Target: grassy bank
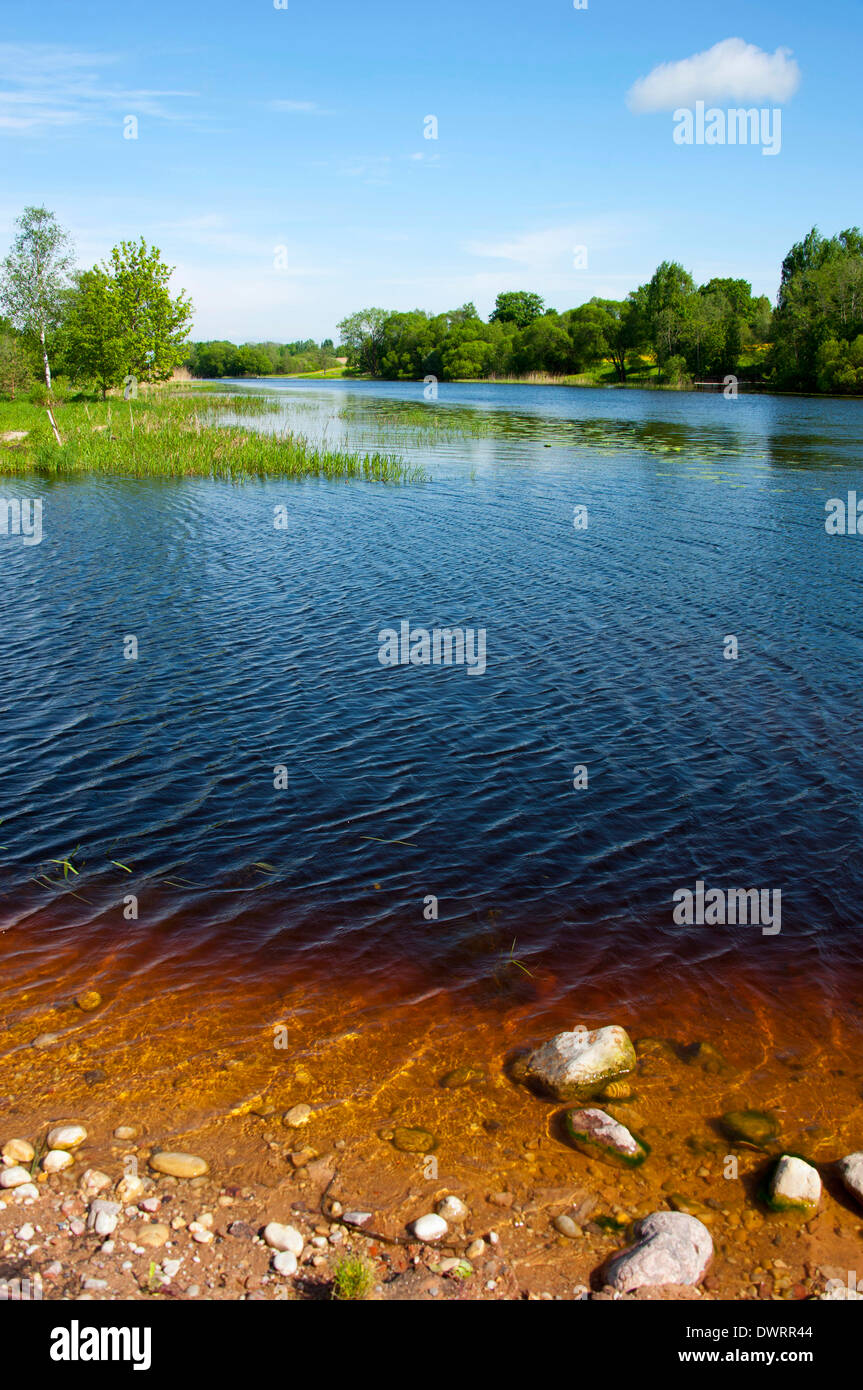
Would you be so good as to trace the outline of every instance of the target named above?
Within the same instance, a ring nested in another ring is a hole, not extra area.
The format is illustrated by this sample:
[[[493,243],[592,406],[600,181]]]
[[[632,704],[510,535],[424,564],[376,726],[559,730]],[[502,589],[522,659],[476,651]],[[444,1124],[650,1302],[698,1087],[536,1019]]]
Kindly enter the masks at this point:
[[[278,407],[263,396],[223,396],[210,392],[192,394],[187,389],[157,391],[131,402],[116,398],[104,402],[75,399],[52,406],[61,442],[57,444],[46,408],[26,401],[0,401],[0,474],[11,475],[33,472],[172,477],[189,476],[241,479],[248,476],[357,478],[398,483],[423,480],[422,470],[406,465],[396,454],[318,447],[287,429],[280,434],[258,433],[251,428],[255,417],[271,414]],[[10,431],[27,431],[23,440],[4,440],[1,436]]]

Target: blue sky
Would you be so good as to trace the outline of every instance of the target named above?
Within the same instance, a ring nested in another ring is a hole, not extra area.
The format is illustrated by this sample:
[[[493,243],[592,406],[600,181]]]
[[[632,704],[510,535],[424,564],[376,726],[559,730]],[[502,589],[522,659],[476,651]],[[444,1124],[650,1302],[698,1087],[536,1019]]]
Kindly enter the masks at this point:
[[[745,276],[757,291],[775,295],[781,257],[815,222],[827,233],[861,222],[859,65],[863,36],[861,0],[831,0],[829,7],[796,0],[731,7],[674,0],[590,0],[583,11],[568,0],[448,0],[412,5],[406,0],[291,0],[281,10],[270,0],[151,0],[147,5],[49,0],[12,6],[7,0],[0,53],[0,253],[10,240],[14,218],[27,203],[46,203],[72,231],[82,265],[103,258],[118,239],[142,235],[157,244],[196,304],[194,337],[247,340],[334,336],[339,318],[364,306],[442,311],[470,299],[487,315],[499,289],[537,289],[558,310],[598,295],[621,298],[666,258],[680,259],[701,282],[715,275]],[[706,60],[652,79],[653,107],[704,84],[708,105],[782,106],[782,149],[772,158],[757,147],[675,145],[672,109],[640,110],[627,93],[660,64],[678,63],[736,38],[774,58]],[[438,139],[424,139],[425,117],[437,117]],[[124,139],[124,120],[137,117],[138,139]],[[720,92],[735,76],[752,90]],[[587,267],[575,267],[577,245],[587,247]]]

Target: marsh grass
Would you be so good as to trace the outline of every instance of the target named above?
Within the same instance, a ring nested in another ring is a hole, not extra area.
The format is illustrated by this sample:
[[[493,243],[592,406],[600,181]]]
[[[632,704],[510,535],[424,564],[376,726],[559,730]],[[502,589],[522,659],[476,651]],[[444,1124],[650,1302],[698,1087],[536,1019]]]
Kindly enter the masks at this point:
[[[360,1301],[366,1299],[373,1289],[376,1277],[374,1269],[360,1256],[346,1255],[335,1264],[333,1272],[332,1299],[343,1301]]]
[[[117,398],[104,401],[71,400],[52,407],[63,443],[57,446],[46,411],[30,403],[0,403],[0,431],[29,429],[28,439],[12,447],[0,445],[0,474],[13,475],[38,471],[47,475],[91,474],[165,477],[193,476],[236,480],[274,476],[361,479],[393,483],[424,481],[424,470],[407,464],[394,453],[318,446],[285,427],[280,433],[254,431],[254,419],[272,414],[278,408],[269,395],[221,395],[186,391],[181,394],[164,391],[127,402]]]

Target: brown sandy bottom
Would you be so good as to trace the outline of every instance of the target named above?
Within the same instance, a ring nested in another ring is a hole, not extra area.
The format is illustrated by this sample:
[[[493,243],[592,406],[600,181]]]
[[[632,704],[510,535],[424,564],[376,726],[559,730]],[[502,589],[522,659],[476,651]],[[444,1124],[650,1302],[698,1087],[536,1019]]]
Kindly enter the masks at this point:
[[[341,975],[335,967],[277,966],[266,980],[197,963],[165,989],[157,965],[129,976],[58,951],[53,962],[13,952],[4,972],[0,1034],[0,1143],[23,1137],[39,1148],[51,1124],[77,1120],[89,1133],[70,1170],[39,1178],[39,1199],[0,1195],[0,1279],[43,1277],[44,1297],[330,1298],[334,1268],[346,1250],[361,1253],[374,1271],[373,1298],[472,1299],[603,1296],[602,1263],[625,1244],[631,1221],[654,1210],[687,1209],[710,1226],[715,1260],[700,1289],[644,1290],[638,1297],[802,1299],[863,1267],[863,1217],[831,1168],[839,1157],[863,1147],[863,1079],[858,982],[849,981],[846,1001],[827,1003],[810,981],[786,982],[780,997],[767,998],[755,967],[720,981],[694,972],[654,983],[640,1006],[621,1009],[595,984],[563,994],[536,969],[530,979],[512,962],[481,987],[440,989],[402,969],[398,983]],[[634,1039],[667,1039],[671,1047],[642,1049],[629,1097],[596,1102],[651,1144],[651,1156],[639,1171],[620,1171],[573,1150],[559,1134],[560,1103],[538,1098],[507,1075],[512,1055],[567,1027],[622,1024]],[[821,1209],[812,1220],[769,1212],[759,1195],[771,1155],[724,1138],[717,1123],[724,1111],[749,1107],[771,1111],[780,1125],[777,1152],[796,1152],[818,1165],[824,1185]],[[107,1248],[97,1234],[80,1230],[94,1186],[81,1180],[88,1169],[103,1172],[112,1184],[134,1171],[145,1177],[148,1210],[130,1202]],[[470,1214],[438,1247],[411,1242],[406,1227],[449,1193],[462,1198]],[[268,1220],[298,1227],[307,1243],[295,1278],[278,1275],[257,1233]],[[155,1149],[191,1151],[209,1163],[209,1174],[192,1180],[157,1177],[147,1163]],[[332,1219],[331,1202],[370,1213],[367,1236]],[[435,1137],[413,1153],[396,1148],[400,1128],[425,1130]],[[285,1124],[285,1112],[302,1103],[313,1113],[299,1129]],[[147,1245],[140,1233],[151,1224],[169,1227],[165,1243]],[[95,987],[102,1000],[91,1013],[79,1008],[75,997]],[[480,1237],[468,1270],[446,1268]],[[563,1214],[575,1224],[566,1237],[552,1223]],[[113,1137],[118,1126],[137,1127],[131,1142]],[[737,1158],[737,1178],[727,1177],[729,1154]]]

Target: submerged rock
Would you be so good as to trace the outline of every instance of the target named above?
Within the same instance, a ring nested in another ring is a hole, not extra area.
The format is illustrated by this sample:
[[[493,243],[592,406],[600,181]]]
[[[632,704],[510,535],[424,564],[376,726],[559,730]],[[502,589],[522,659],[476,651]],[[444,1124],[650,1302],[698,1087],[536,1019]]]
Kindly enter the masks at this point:
[[[97,990],[88,990],[76,997],[75,1002],[79,1009],[85,1012],[92,1012],[99,1008],[102,1002],[102,997]]]
[[[391,1142],[397,1150],[410,1153],[429,1153],[437,1147],[437,1140],[431,1132],[422,1128],[400,1126],[395,1128],[392,1132]]]
[[[721,1052],[709,1042],[698,1041],[683,1049],[684,1060],[690,1065],[696,1065],[702,1068],[706,1073],[728,1077],[735,1075],[735,1070],[727,1061]]]
[[[152,1155],[149,1161],[150,1167],[155,1171],[162,1174],[179,1178],[193,1178],[206,1174],[209,1170],[208,1163],[203,1158],[183,1152],[159,1152]]]
[[[770,1179],[768,1194],[768,1205],[775,1211],[798,1211],[808,1215],[817,1211],[821,1195],[821,1179],[816,1169],[799,1157],[783,1154],[776,1165]]]
[[[459,1224],[465,1220],[469,1213],[467,1205],[459,1198],[453,1195],[448,1195],[437,1204],[437,1214],[449,1223]]]
[[[26,1139],[14,1138],[5,1143],[2,1149],[2,1158],[8,1165],[32,1163],[35,1156],[34,1146]]]
[[[845,1188],[863,1205],[863,1151],[859,1151],[845,1157],[838,1162],[837,1169]]]
[[[759,1148],[763,1148],[776,1138],[779,1132],[779,1123],[771,1113],[750,1109],[726,1112],[721,1118],[721,1125],[724,1132],[732,1141],[747,1143]]]
[[[626,1127],[599,1108],[568,1110],[564,1116],[564,1125],[568,1138],[575,1147],[589,1156],[596,1157],[620,1166],[639,1167],[649,1155],[649,1147],[630,1132]]]
[[[424,1242],[437,1241],[447,1234],[448,1228],[447,1222],[441,1216],[434,1214],[427,1214],[415,1220],[410,1228],[416,1239]]]
[[[647,1037],[636,1040],[634,1045],[637,1059],[661,1057],[669,1061],[678,1061],[678,1055],[673,1044],[666,1039]]]
[[[528,1059],[526,1071],[527,1079],[558,1099],[590,1099],[612,1082],[629,1074],[636,1066],[636,1054],[629,1036],[622,1027],[611,1025],[592,1031],[582,1028],[559,1034],[533,1052]]]
[[[466,1085],[483,1083],[486,1079],[486,1071],[479,1065],[467,1065],[455,1069],[445,1074],[440,1081],[441,1086],[448,1089],[461,1087]]]
[[[622,1293],[643,1287],[670,1284],[695,1285],[702,1279],[713,1256],[713,1244],[710,1231],[695,1217],[679,1212],[656,1212],[642,1219],[634,1227],[637,1242],[611,1259],[605,1271],[605,1282]]]

